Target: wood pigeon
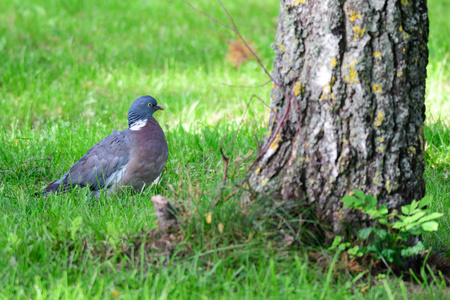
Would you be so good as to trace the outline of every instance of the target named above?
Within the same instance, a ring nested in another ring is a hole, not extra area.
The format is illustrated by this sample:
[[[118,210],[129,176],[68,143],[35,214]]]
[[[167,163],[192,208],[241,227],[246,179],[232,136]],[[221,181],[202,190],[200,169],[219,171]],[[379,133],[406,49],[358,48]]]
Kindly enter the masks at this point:
[[[108,136],[88,150],[86,154],[77,162],[72,167],[63,177],[51,183],[44,189],[43,194],[69,191],[72,187],[77,185],[81,187],[89,186],[98,198],[102,189],[106,189],[107,193],[118,192],[129,186],[137,191],[157,180],[164,167],[168,157],[168,145],[163,130],[153,116],[154,112],[163,109],[152,96],[142,96],[134,101],[128,112],[128,128],[120,132],[114,130],[113,134]]]

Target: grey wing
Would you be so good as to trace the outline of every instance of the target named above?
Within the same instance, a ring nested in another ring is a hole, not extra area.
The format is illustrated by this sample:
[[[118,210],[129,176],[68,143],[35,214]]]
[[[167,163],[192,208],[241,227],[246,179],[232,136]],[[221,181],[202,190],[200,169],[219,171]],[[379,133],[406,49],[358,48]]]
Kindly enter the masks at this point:
[[[115,132],[104,139],[95,145],[76,163],[72,167],[68,173],[66,173],[62,179],[63,186],[66,187],[78,185],[82,187],[89,185],[92,190],[98,190],[109,186],[120,179],[125,171],[125,167],[129,160],[130,152],[129,146],[130,146],[127,130],[120,132]]]

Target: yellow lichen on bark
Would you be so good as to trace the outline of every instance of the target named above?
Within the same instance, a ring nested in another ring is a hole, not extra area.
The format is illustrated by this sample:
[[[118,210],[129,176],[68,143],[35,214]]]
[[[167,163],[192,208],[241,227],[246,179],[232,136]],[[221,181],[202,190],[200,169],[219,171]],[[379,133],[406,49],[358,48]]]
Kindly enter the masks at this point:
[[[374,84],[372,87],[373,92],[376,93],[380,93],[382,91],[382,87],[378,84]]]
[[[390,182],[388,179],[385,183],[385,187],[389,194],[390,192],[391,194],[392,189],[392,185],[391,187]]]
[[[349,74],[344,77],[346,78],[344,78],[346,82],[352,84],[358,82],[358,74],[355,69],[356,60],[354,60],[350,66],[349,69]]]
[[[277,42],[277,45],[282,52],[285,52],[285,46],[283,45],[279,42]]]
[[[354,22],[357,18],[360,19],[361,19],[361,15],[360,13],[356,13],[356,11],[350,11],[350,18],[349,18],[351,22]]]
[[[377,127],[379,127],[382,123],[384,119],[384,114],[380,112],[379,112],[376,117],[374,121],[374,125]]]
[[[296,6],[300,4],[303,4],[307,1],[305,0],[296,0],[294,4],[291,6]]]
[[[301,83],[297,81],[293,89],[294,91],[294,95],[297,96],[302,92],[302,85]]]
[[[354,41],[359,41],[364,35],[366,29],[364,28],[361,29],[359,26],[355,26],[353,27],[354,37]]]
[[[337,63],[337,59],[336,58],[332,58],[331,60],[332,68],[336,67]]]
[[[279,143],[282,139],[281,140],[281,135],[282,134],[278,133],[274,141],[271,143],[270,148],[275,151],[278,147]]]
[[[424,136],[424,125],[421,125],[421,126],[419,130],[419,134],[418,136],[420,144],[420,149],[424,150],[425,152]]]

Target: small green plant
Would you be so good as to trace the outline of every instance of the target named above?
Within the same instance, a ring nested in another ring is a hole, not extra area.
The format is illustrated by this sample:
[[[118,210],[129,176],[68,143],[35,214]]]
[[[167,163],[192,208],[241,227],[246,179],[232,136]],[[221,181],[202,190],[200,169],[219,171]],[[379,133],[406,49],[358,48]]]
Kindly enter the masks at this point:
[[[345,196],[342,200],[345,208],[358,210],[368,215],[374,221],[372,226],[358,230],[357,235],[361,241],[361,245],[356,245],[352,247],[350,242],[342,242],[342,238],[338,235],[334,240],[330,248],[340,251],[346,250],[349,255],[356,257],[360,257],[364,255],[373,255],[376,259],[380,259],[384,258],[388,263],[402,264],[401,257],[409,257],[420,253],[425,250],[425,246],[420,240],[414,245],[408,245],[407,242],[413,236],[419,236],[427,232],[437,231],[439,225],[435,220],[443,216],[443,213],[431,212],[427,207],[432,200],[432,196],[427,196],[419,201],[413,200],[411,204],[407,205],[401,207],[401,214],[395,210],[389,212],[385,204],[378,205],[377,198],[370,195],[366,195],[361,191],[355,189],[354,196]]]

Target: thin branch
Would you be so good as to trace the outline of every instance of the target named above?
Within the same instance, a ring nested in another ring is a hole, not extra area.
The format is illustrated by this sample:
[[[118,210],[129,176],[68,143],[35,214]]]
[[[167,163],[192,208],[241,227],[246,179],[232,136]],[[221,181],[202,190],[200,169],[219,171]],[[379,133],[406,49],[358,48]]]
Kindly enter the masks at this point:
[[[224,83],[220,83],[223,85],[228,87],[237,88],[258,88],[263,87],[272,82],[272,80],[268,80],[268,81],[262,84],[258,85],[251,86],[243,85],[231,85]]]
[[[232,25],[233,26],[229,26],[217,20],[208,14],[198,9],[193,6],[186,0],[181,0],[185,3],[190,6],[190,8],[208,17],[214,22],[219,24],[235,32],[244,45],[249,51],[251,53],[270,80],[280,90],[287,102],[285,110],[275,129],[272,133],[272,135],[249,169],[250,170],[255,167],[255,166],[265,154],[268,150],[270,146],[276,138],[283,125],[285,124],[288,115],[291,109],[291,101],[295,102],[297,111],[298,111],[298,103],[295,101],[296,97],[292,95],[292,90],[291,93],[291,97],[287,94],[282,86],[273,78],[269,72],[265,67],[259,58],[243,37],[237,27],[235,22],[233,18],[221,1],[217,0],[221,7],[228,17]],[[242,186],[242,183],[248,179],[244,178],[240,183],[239,186]],[[300,120],[297,120],[298,129],[300,129]],[[226,201],[230,197],[236,193],[234,192],[226,198]],[[272,110],[275,119],[278,119],[276,114]],[[308,149],[305,150],[308,152]],[[236,133],[235,139],[237,135]]]
[[[237,188],[231,192],[227,197],[222,200],[222,202],[226,202],[227,201],[239,191],[239,188]]]
[[[224,161],[224,172],[223,177],[222,184],[224,187],[226,182],[228,170],[229,158],[226,156],[225,155],[223,151],[223,143],[225,138],[225,136],[220,145],[220,152]],[[228,148],[227,149],[228,151]]]
[[[263,68],[264,71],[271,80],[272,82],[278,86],[279,86],[262,63],[261,61],[254,51],[248,44],[241,34],[239,30],[238,30],[233,18],[225,7],[220,0],[217,0],[228,17],[233,26],[232,25],[232,29],[238,36],[257,61],[259,65]]]
[[[208,14],[192,6],[189,2],[185,0],[180,0],[190,6],[190,8],[206,16],[215,22],[235,32],[239,38],[252,55],[257,61],[260,66],[273,83],[276,86],[280,89],[283,95],[288,102],[285,113],[282,117],[276,129],[273,133],[271,139],[264,148],[263,151],[257,158],[250,168],[251,169],[261,158],[265,152],[266,152],[281,128],[281,124],[283,124],[289,111],[290,103],[291,98],[289,97],[279,83],[275,81],[269,72],[265,67],[258,56],[245,40],[238,29],[233,18],[221,1],[217,0],[228,17],[232,25],[231,27],[223,23],[218,21]]]
[[[255,98],[261,102],[262,104],[268,108],[275,114],[274,110],[268,105],[258,96],[254,94],[250,97],[250,98],[247,104],[246,109],[240,123],[238,128],[234,136],[232,141],[229,144],[225,152],[227,152],[228,151],[230,146],[233,144],[236,139],[239,132],[243,124],[246,117],[252,100]]]
[[[290,101],[288,101],[286,107],[285,111],[281,119],[278,123],[276,128],[268,142],[266,144],[261,152],[250,167],[249,169],[252,169],[259,161],[264,155],[269,148],[270,146],[276,138],[280,129],[284,123],[290,110]],[[290,100],[290,97],[285,99]]]
[[[288,102],[286,108],[285,112],[280,121],[277,125],[276,130],[274,131],[270,140],[266,145],[263,150],[252,165],[251,165],[250,169],[252,169],[256,164],[261,159],[272,143],[275,139],[279,131],[285,120],[290,109],[290,105],[291,97],[289,97],[279,83],[277,83],[265,67],[259,58],[253,50],[248,44],[241,34],[236,25],[233,18],[225,7],[220,0],[217,0],[228,17],[232,25],[233,30],[238,36],[243,43],[257,61],[260,66],[273,83],[275,85],[280,89],[283,95]]]
[[[256,133],[256,131],[253,132],[254,136],[255,140],[256,140],[258,149],[258,153],[261,152],[262,148],[262,141],[261,143]]]
[[[224,27],[229,29],[230,30],[235,31],[235,27],[230,27],[230,26],[223,23],[219,21],[210,15],[203,11],[199,9],[198,9],[191,4],[188,1],[184,0],[180,0],[183,2],[188,5],[191,9],[197,12],[202,14],[210,19],[214,22]]]

